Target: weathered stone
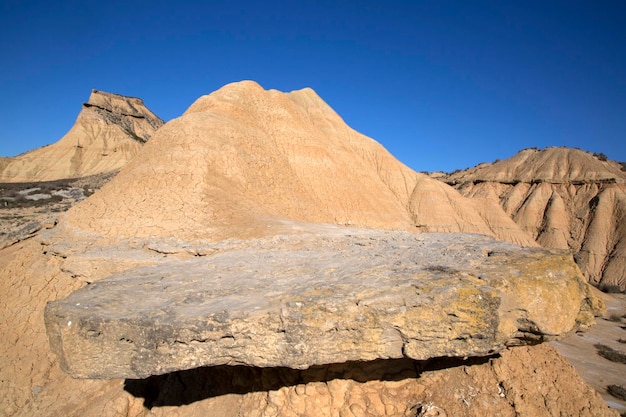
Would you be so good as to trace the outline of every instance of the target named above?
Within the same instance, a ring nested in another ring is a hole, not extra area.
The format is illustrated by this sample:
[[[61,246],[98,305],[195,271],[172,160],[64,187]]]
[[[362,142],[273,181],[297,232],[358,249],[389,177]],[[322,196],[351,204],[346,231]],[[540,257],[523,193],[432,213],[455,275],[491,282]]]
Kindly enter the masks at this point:
[[[333,232],[276,237],[249,241],[249,246],[186,260],[167,260],[154,266],[133,269],[87,286],[65,298],[46,305],[45,320],[52,350],[59,356],[64,370],[76,378],[139,378],[207,365],[243,365],[305,369],[313,365],[405,357],[421,360],[437,357],[466,357],[490,355],[508,346],[539,343],[587,326],[593,321],[589,289],[568,253],[535,248],[522,248],[479,235],[457,234],[420,234],[337,228]]]

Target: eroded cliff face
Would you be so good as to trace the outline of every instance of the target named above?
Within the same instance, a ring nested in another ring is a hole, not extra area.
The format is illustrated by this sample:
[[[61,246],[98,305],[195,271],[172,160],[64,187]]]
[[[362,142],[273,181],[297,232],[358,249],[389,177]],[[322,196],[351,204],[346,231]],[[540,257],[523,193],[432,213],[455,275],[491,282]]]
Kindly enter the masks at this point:
[[[601,286],[617,286],[626,289],[626,178],[626,174],[616,162],[601,159],[587,152],[576,149],[562,148],[548,148],[543,150],[527,149],[509,159],[491,164],[485,164],[452,175],[445,180],[467,197],[498,204],[518,225],[543,247],[569,249],[574,251],[578,265],[591,283]]]
[[[132,159],[142,146],[164,122],[146,107],[141,99],[129,97],[93,90],[88,102],[84,103],[75,123],[68,133],[56,143],[24,153],[13,158],[6,158],[0,161],[0,182],[27,182],[50,181],[59,179],[76,178],[117,171]]]

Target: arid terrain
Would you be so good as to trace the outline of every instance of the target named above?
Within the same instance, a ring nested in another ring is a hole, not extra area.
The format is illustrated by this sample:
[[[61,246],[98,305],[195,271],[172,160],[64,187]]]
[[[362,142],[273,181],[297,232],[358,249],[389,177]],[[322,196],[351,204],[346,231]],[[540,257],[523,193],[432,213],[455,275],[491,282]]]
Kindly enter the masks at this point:
[[[0,225],[0,249],[31,236],[43,228],[52,227],[60,213],[65,212],[73,205],[92,194],[112,178],[118,172],[113,172],[105,174],[98,174],[87,177],[63,180],[22,183],[0,183],[0,207],[2,215]]]
[[[608,160],[603,154],[593,154],[577,149],[554,147],[543,149],[526,149],[508,159],[481,165],[468,170],[454,173],[445,179],[465,196],[496,203],[526,232],[544,247],[568,249],[572,250],[579,266],[590,282],[602,288],[625,291],[626,287],[626,221],[626,172],[623,164]]]
[[[624,362],[610,360],[599,354],[602,350],[599,346],[603,345],[619,352],[624,352],[626,339],[626,296],[622,294],[608,294],[603,296],[607,307],[607,312],[604,317],[598,319],[596,324],[586,332],[572,335],[560,341],[551,342],[563,356],[574,365],[585,381],[601,393],[607,403],[624,414],[626,410],[626,400],[618,398],[608,393],[607,387],[611,385],[623,386],[625,382],[626,366]]]
[[[25,154],[4,164],[0,196],[0,269],[2,336],[0,343],[0,415],[135,416],[381,416],[615,416],[626,413],[626,400],[617,398],[625,383],[626,300],[624,296],[624,214],[626,175],[619,164],[576,149],[525,150],[511,159],[436,178],[410,170],[373,140],[352,130],[311,88],[284,93],[247,81],[228,85],[194,102],[182,116],[160,127],[140,100],[95,91],[72,130],[73,151],[37,158]],[[139,146],[115,163],[105,162],[98,134],[85,143],[78,130],[93,132],[103,124]],[[95,109],[99,116],[87,123],[82,115]],[[89,157],[76,164],[76,149]],[[98,298],[73,299],[93,292]],[[601,293],[589,283],[615,294]]]

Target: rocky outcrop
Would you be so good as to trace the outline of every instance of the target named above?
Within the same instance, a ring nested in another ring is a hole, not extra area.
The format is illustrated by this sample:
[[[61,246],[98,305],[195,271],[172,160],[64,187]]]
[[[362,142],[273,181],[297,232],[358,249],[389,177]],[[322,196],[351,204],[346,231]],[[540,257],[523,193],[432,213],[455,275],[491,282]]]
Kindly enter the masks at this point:
[[[59,179],[76,178],[117,171],[133,158],[142,146],[164,122],[146,107],[141,99],[93,90],[88,102],[84,104],[74,125],[67,134],[56,143],[24,153],[18,156],[0,161],[0,182],[29,182],[50,181]]]
[[[548,148],[543,150],[526,149],[509,159],[489,164],[483,164],[469,170],[455,173],[445,180],[456,187],[464,196],[497,204],[528,234],[544,247],[570,249],[576,254],[577,263],[589,281],[601,287],[614,286],[626,290],[626,233],[624,217],[626,206],[626,172],[622,171],[620,164],[578,149],[560,148]]]
[[[261,416],[325,416],[338,415],[375,417],[382,415],[399,416],[414,415],[429,408],[443,411],[449,416],[477,416],[491,415],[514,416],[618,416],[617,412],[609,409],[599,395],[585,383],[571,366],[547,344],[524,347],[506,348],[498,355],[475,359],[441,359],[426,361],[399,359],[316,366],[303,370],[233,366],[204,367],[141,379],[107,380],[74,379],[60,370],[56,355],[50,352],[42,315],[46,301],[65,297],[82,284],[62,270],[62,257],[43,253],[38,241],[31,239],[0,251],[0,290],[11,295],[0,302],[2,329],[0,367],[1,390],[0,409],[3,415],[14,416],[48,415],[153,417],[214,415],[226,417],[242,415]],[[231,241],[230,245],[239,246],[242,242]]]
[[[76,378],[139,378],[202,366],[223,364],[304,369],[314,365],[406,357],[421,361],[438,357],[467,357],[484,356],[500,352],[507,346],[539,343],[587,327],[594,321],[592,296],[568,253],[552,253],[544,249],[525,249],[476,235],[452,234],[420,234],[339,229],[330,232],[250,242],[244,248],[186,261],[168,261],[118,274],[83,288],[67,298],[48,305],[45,316],[52,349],[60,356],[63,369]]]

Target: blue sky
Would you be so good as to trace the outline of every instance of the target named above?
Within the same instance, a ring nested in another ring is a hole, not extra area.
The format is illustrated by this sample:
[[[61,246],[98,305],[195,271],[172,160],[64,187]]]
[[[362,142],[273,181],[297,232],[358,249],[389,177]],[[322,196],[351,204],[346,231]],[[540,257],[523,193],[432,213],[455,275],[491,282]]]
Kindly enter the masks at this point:
[[[622,1],[300,1],[197,1],[83,1],[44,2],[0,0],[0,155],[10,156],[57,141],[69,130],[92,88],[142,98],[148,107],[166,121],[178,116],[197,98],[233,81],[252,78],[266,88],[289,91],[310,86],[355,129],[377,140],[401,161],[418,171],[453,170],[508,157],[525,147],[569,146],[606,154],[611,160],[626,161],[626,2]]]

